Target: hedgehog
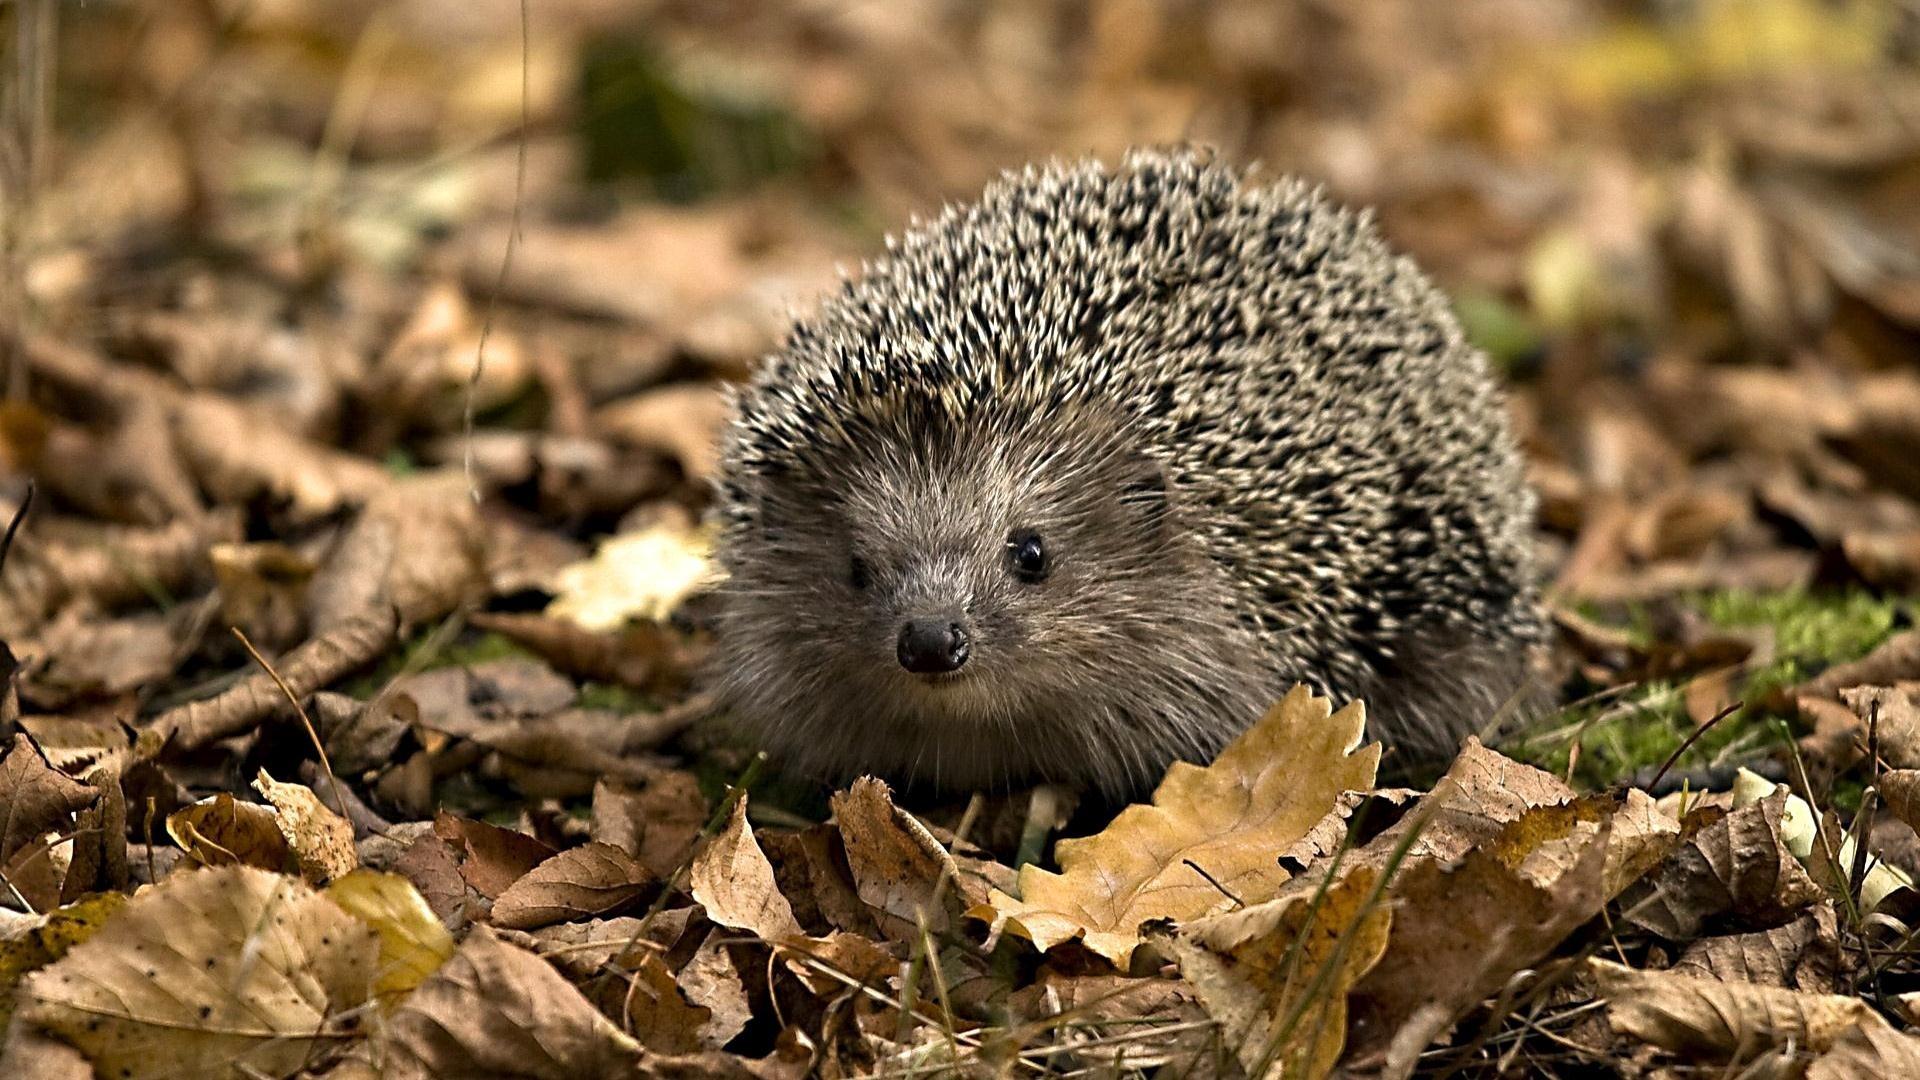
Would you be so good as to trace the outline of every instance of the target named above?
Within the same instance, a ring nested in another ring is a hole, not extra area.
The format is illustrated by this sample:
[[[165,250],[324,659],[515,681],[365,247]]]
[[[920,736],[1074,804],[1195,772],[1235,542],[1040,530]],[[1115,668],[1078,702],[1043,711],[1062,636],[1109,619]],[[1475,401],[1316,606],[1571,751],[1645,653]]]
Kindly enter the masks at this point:
[[[721,446],[716,557],[725,574],[714,611],[718,699],[737,731],[793,769],[828,779],[871,773],[903,786],[956,792],[1052,781],[1123,797],[1156,782],[1174,759],[1206,762],[1295,684],[1368,705],[1370,733],[1406,755],[1442,756],[1526,693],[1530,657],[1544,636],[1529,546],[1533,506],[1498,385],[1429,279],[1380,240],[1369,214],[1345,209],[1297,178],[1266,185],[1197,148],[1134,150],[1119,165],[1059,161],[1004,174],[975,201],[913,225],[818,305],[735,396]]]

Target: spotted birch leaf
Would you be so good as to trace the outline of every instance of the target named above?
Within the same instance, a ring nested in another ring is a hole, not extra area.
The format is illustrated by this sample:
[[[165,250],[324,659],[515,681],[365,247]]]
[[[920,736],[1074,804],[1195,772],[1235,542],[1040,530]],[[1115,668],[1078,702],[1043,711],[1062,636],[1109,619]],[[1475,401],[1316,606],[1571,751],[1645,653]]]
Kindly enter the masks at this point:
[[[296,879],[240,865],[179,873],[139,896],[60,961],[29,976],[21,989],[21,1021],[75,1046],[90,1059],[99,1075],[127,1078],[288,1076],[321,1060],[328,1051],[360,1038],[367,1026],[359,1007],[370,998],[380,946],[374,931]]]
[[[1188,920],[1237,901],[1250,906],[1274,897],[1291,876],[1277,859],[1339,805],[1342,792],[1372,787],[1380,753],[1378,745],[1361,746],[1365,723],[1364,705],[1354,701],[1335,714],[1329,702],[1299,685],[1207,767],[1176,761],[1147,804],[1130,805],[1100,834],[1057,844],[1058,874],[1031,865],[1021,868],[1018,900],[996,890],[973,914],[990,920],[1004,917],[1006,930],[1028,938],[1042,951],[1075,939],[1124,968],[1140,941],[1139,925],[1153,919]]]

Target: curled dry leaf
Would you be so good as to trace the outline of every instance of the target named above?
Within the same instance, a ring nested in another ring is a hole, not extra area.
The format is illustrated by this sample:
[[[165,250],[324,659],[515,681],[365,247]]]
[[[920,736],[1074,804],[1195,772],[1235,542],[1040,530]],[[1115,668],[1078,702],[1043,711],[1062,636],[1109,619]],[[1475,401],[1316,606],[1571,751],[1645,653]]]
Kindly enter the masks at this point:
[[[277,872],[287,867],[292,853],[272,809],[257,804],[241,802],[222,792],[174,812],[166,820],[166,832],[193,861],[204,866],[244,865]]]
[[[1821,898],[1821,891],[1782,840],[1781,829],[1789,795],[1783,788],[1760,801],[1725,812],[1699,811],[1707,820],[1693,822],[1694,830],[1656,871],[1624,895],[1624,919],[1677,942],[1696,938],[1707,920],[1730,914],[1754,926],[1778,925],[1794,918],[1801,909]]]
[[[485,533],[463,477],[455,469],[404,478],[374,493],[311,581],[308,593],[308,619],[315,633],[323,634],[376,611],[397,610],[403,626],[415,626],[441,618],[465,601],[481,596],[485,587],[485,557],[480,545]]]
[[[37,543],[20,537],[0,573],[0,633],[12,638],[26,633],[69,601],[84,600],[105,608],[148,600],[153,586],[178,593],[208,567],[207,552],[210,545],[239,539],[242,523],[238,512],[223,510],[151,528],[108,528],[83,540]]]
[[[300,784],[277,782],[262,768],[252,785],[273,806],[275,822],[293,855],[303,877],[312,883],[319,884],[352,872],[359,864],[352,826],[346,819],[323,804],[312,790]]]
[[[1330,702],[1299,686],[1206,768],[1175,762],[1154,794],[1152,804],[1128,806],[1104,831],[1086,839],[1063,840],[1055,848],[1062,872],[1055,874],[1030,865],[1020,870],[1020,900],[996,891],[978,915],[998,919],[1043,950],[1079,937],[1089,948],[1124,968],[1139,942],[1139,924],[1154,918],[1189,919],[1229,902],[1221,890],[1249,905],[1272,898],[1290,878],[1274,857],[1301,839],[1337,804],[1342,792],[1371,788],[1380,754],[1379,746],[1360,747],[1365,722],[1363,705],[1355,701],[1334,714]]]
[[[581,679],[615,683],[639,689],[672,689],[682,684],[693,659],[688,648],[671,629],[651,622],[630,623],[611,631],[592,631],[569,619],[534,614],[476,613],[469,621],[478,629],[499,633],[530,650],[560,670]]]
[[[1457,865],[1426,858],[1404,868],[1392,883],[1396,907],[1385,954],[1352,991],[1353,1021],[1349,1037],[1354,1054],[1385,1052],[1385,1076],[1409,1077],[1421,1051],[1468,1010],[1499,989],[1515,972],[1538,962],[1581,925],[1599,914],[1606,898],[1606,872],[1613,818],[1602,816],[1597,831],[1584,831],[1574,807],[1533,808],[1511,823],[1488,846],[1472,849]],[[1563,842],[1572,837],[1576,846],[1569,850]]]
[[[196,394],[187,399],[174,414],[174,437],[183,459],[203,490],[223,504],[245,504],[260,500],[283,505],[290,520],[307,524],[368,499],[388,486],[392,479],[378,464],[302,438],[272,418],[214,394]]]
[[[641,1047],[597,1010],[547,962],[478,927],[436,973],[397,1005],[381,1033],[367,1048],[366,1058],[389,1080],[435,1080],[440,1077],[508,1075],[536,1080],[577,1080],[586,1076],[615,1078],[632,1075]]]
[[[139,896],[64,959],[30,976],[21,989],[21,1021],[81,1049],[100,1074],[131,1078],[289,1076],[364,1033],[364,1019],[357,1010],[370,995],[380,948],[374,931],[295,879],[245,866],[181,872]]]
[[[659,884],[646,868],[616,846],[597,841],[557,853],[525,873],[497,895],[489,920],[496,926],[523,930],[576,919],[609,915],[638,901]]]
[[[1829,1050],[1851,1028],[1887,1026],[1866,1000],[1850,996],[1805,993],[1781,988],[1706,979],[1667,971],[1643,971],[1597,959],[1587,962],[1599,994],[1608,1004],[1608,1020],[1615,1030],[1687,1057],[1718,1062],[1748,1060],[1766,1051],[1791,1046],[1817,1051]]]
[[[398,624],[394,612],[390,608],[356,617],[312,638],[280,659],[274,667],[296,697],[301,699],[384,654],[395,642]],[[249,730],[280,709],[290,709],[285,693],[268,672],[257,672],[216,696],[169,709],[154,719],[151,727],[181,750],[193,749]]]
[[[1202,918],[1184,926],[1170,943],[1184,979],[1192,984],[1209,1013],[1220,1022],[1223,1043],[1234,1048],[1248,1076],[1325,1077],[1340,1057],[1347,1035],[1348,991],[1378,962],[1387,946],[1392,910],[1376,890],[1381,873],[1363,866],[1320,893],[1303,890],[1238,911]]]
[[[61,831],[72,825],[72,816],[92,805],[97,795],[93,788],[51,767],[25,733],[14,733],[5,757],[0,759],[0,867],[8,866],[19,851],[50,831]]]
[[[374,930],[379,938],[379,955],[373,992],[387,1003],[413,989],[434,973],[455,950],[453,938],[409,880],[399,874],[357,869],[330,882],[323,892],[329,900]]]
[[[553,849],[532,836],[469,819],[459,818],[442,811],[434,820],[434,833],[461,854],[460,873],[469,885],[488,899],[497,898],[516,881],[556,854]]]
[[[987,889],[974,877],[963,872],[952,856],[917,818],[894,804],[888,786],[872,777],[863,777],[844,792],[836,793],[831,800],[835,823],[844,841],[847,860],[859,898],[879,916],[882,931],[895,940],[917,941],[922,920],[934,933],[947,929],[953,916],[987,900]]]
[[[723,926],[750,931],[766,942],[777,943],[801,936],[803,932],[786,897],[780,891],[771,866],[754,837],[746,818],[747,798],[743,795],[735,804],[726,826],[708,842],[693,862],[689,875],[691,893],[713,921]]]
[[[1875,1078],[1920,1076],[1920,1038],[1909,1032],[1896,1031],[1886,1024],[1864,1023],[1841,1032],[1828,1051],[1808,1066],[1805,1080],[1865,1080]]]

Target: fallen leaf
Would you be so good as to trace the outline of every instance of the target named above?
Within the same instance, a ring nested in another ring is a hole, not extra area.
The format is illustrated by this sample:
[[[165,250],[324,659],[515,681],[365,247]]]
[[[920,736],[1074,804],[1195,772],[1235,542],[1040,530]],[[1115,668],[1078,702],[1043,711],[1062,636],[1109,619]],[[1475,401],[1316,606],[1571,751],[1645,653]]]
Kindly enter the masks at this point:
[[[306,880],[317,885],[352,872],[359,864],[352,824],[323,804],[311,789],[299,784],[276,781],[262,768],[252,785],[274,807],[274,819]]]
[[[124,907],[128,898],[123,894],[115,892],[94,894],[40,916],[21,916],[21,924],[0,929],[0,1034],[5,1032],[19,1001],[14,989],[28,974],[60,959],[73,947],[93,936],[110,918]]]
[[[668,770],[653,777],[637,792],[622,784],[603,781],[595,786],[592,805],[592,839],[609,842],[634,856],[664,881],[686,864],[695,841],[709,816],[707,804],[692,773]]]
[[[560,852],[538,864],[497,895],[489,918],[493,925],[515,929],[529,929],[557,922],[608,915],[634,903],[658,886],[658,880],[643,866],[617,847],[597,841]]]
[[[1805,1075],[1807,1080],[1876,1080],[1880,1078],[1920,1075],[1920,1038],[1909,1032],[1896,1031],[1883,1023],[1863,1023],[1845,1030],[1835,1039],[1828,1051],[1809,1065]]]
[[[1795,921],[1768,930],[1699,939],[1687,945],[1670,969],[1674,973],[1731,983],[1745,983],[1829,994],[1836,990],[1835,958],[1839,955],[1836,917],[1832,904],[1822,901],[1812,906]]]
[[[1845,1032],[1858,1027],[1884,1027],[1886,1023],[1865,1000],[1856,997],[1807,993],[1775,987],[1723,982],[1663,971],[1641,971],[1594,958],[1587,967],[1608,1007],[1608,1020],[1615,1030],[1676,1053],[1703,1060],[1733,1063],[1750,1059],[1767,1050],[1791,1046],[1826,1052]]]
[[[593,414],[593,429],[611,440],[665,453],[679,462],[689,479],[703,483],[713,480],[719,469],[719,436],[731,408],[719,386],[709,382],[669,384],[604,406]]]
[[[692,895],[716,924],[754,933],[764,941],[775,943],[803,935],[788,900],[781,894],[771,866],[747,823],[747,798],[743,795],[735,804],[726,826],[708,842],[693,862],[688,879]]]
[[[46,1031],[82,1050],[101,1074],[130,1078],[288,1076],[365,1032],[357,1007],[369,1000],[380,946],[375,932],[297,880],[249,867],[224,867],[179,873],[130,901],[122,911],[59,962],[30,976],[21,988],[21,1022]]]
[[[453,938],[409,880],[399,874],[357,869],[333,880],[322,892],[331,902],[377,931],[380,947],[374,994],[388,1004],[426,980],[455,950]]]
[[[532,953],[505,943],[485,927],[477,928],[439,970],[394,1008],[385,1027],[368,1048],[368,1056],[387,1080],[430,1080],[453,1076],[511,1076],[537,1080],[577,1080],[585,1076],[612,1078],[633,1075],[641,1046],[600,1013],[552,967]]]
[[[1192,984],[1209,1013],[1219,1022],[1222,1041],[1235,1049],[1249,1076],[1325,1077],[1339,1059],[1346,1040],[1349,990],[1378,962],[1387,947],[1392,908],[1376,890],[1381,875],[1371,868],[1360,868],[1320,893],[1300,893],[1186,924],[1170,941],[1184,979]]]
[[[384,487],[372,496],[311,579],[307,592],[309,622],[315,634],[324,634],[376,612],[397,611],[403,628],[436,621],[467,601],[479,599],[485,588],[484,555],[479,545],[485,534],[464,477],[450,469],[403,478]]]
[[[560,570],[556,576],[556,596],[546,610],[549,616],[570,621],[587,630],[604,633],[617,630],[631,619],[663,621],[693,592],[712,583],[718,571],[710,558],[711,542],[709,535],[670,521],[639,531],[620,534],[602,541],[591,558]]]
[[[1420,1052],[1469,1009],[1499,989],[1515,972],[1537,963],[1582,924],[1598,915],[1606,899],[1606,871],[1612,820],[1609,816],[1573,850],[1564,850],[1540,864],[1528,865],[1542,848],[1582,831],[1571,807],[1535,807],[1508,825],[1490,844],[1470,850],[1457,864],[1427,857],[1402,868],[1391,884],[1396,907],[1385,953],[1351,992],[1349,1047],[1353,1054],[1385,1053],[1385,1076],[1405,1078],[1411,1074]]]
[[[257,804],[240,802],[224,791],[175,812],[166,819],[166,832],[190,857],[203,866],[245,865],[277,872],[287,867],[292,854],[273,810]]]
[[[1210,767],[1175,762],[1154,794],[1152,805],[1131,805],[1094,837],[1060,841],[1055,849],[1061,872],[1054,874],[1030,865],[1020,870],[1020,900],[995,891],[985,915],[1005,918],[1007,928],[1030,939],[1041,950],[1081,937],[1088,947],[1124,969],[1139,940],[1139,924],[1154,918],[1189,919],[1231,902],[1223,892],[1248,905],[1271,899],[1290,878],[1274,859],[1335,808],[1342,792],[1372,787],[1380,752],[1378,746],[1360,747],[1365,725],[1364,708],[1357,701],[1334,713],[1329,702],[1297,686],[1268,715],[1224,750]]]
[[[1678,942],[1696,938],[1708,920],[1731,914],[1750,926],[1766,927],[1792,920],[1803,908],[1821,898],[1821,891],[1782,840],[1781,830],[1788,797],[1784,789],[1757,803],[1738,807],[1697,827],[1662,866],[1622,897],[1623,919]]]
[[[531,836],[470,819],[459,818],[442,811],[434,820],[434,834],[461,853],[460,872],[469,885],[488,899],[496,899],[514,882],[557,853],[552,848]]]
[[[987,900],[987,890],[961,870],[952,856],[917,818],[896,806],[885,783],[867,776],[831,798],[834,821],[842,837],[855,888],[861,900],[880,916],[881,929],[893,940],[917,941],[921,924],[936,933],[946,930],[953,916]]]
[[[31,740],[23,733],[14,733],[4,759],[0,759],[0,868],[11,865],[15,856],[49,832],[64,831],[72,826],[72,815],[88,808],[98,796],[93,788],[49,766]]]

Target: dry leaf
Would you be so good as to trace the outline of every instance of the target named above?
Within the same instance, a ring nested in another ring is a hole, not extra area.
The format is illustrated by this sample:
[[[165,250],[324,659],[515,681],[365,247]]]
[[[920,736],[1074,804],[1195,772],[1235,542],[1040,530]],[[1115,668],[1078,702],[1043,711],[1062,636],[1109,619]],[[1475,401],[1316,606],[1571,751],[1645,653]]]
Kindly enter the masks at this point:
[[[409,880],[398,874],[357,869],[332,881],[323,892],[329,900],[376,931],[381,946],[373,991],[386,1003],[414,989],[455,952],[453,938]]]
[[[49,832],[67,831],[72,825],[72,815],[89,807],[98,795],[93,788],[49,766],[31,740],[23,733],[14,733],[4,760],[0,758],[0,867],[9,866],[20,851]]]
[[[546,611],[551,617],[569,620],[587,630],[605,633],[617,630],[630,620],[663,620],[693,592],[711,583],[718,571],[710,558],[710,536],[670,520],[636,532],[622,533],[601,542],[590,559],[561,569],[556,576],[555,598]]]
[[[21,922],[0,928],[0,1033],[4,1033],[19,1001],[14,989],[26,975],[64,957],[70,949],[92,937],[110,918],[124,907],[128,899],[123,893],[97,893],[40,916],[19,916]]]
[[[1374,894],[1380,875],[1369,867],[1348,874],[1322,894],[1298,893],[1233,912],[1199,919],[1183,927],[1171,943],[1184,979],[1193,985],[1210,1014],[1221,1023],[1221,1039],[1233,1047],[1249,1076],[1325,1077],[1339,1058],[1347,1036],[1347,992],[1375,965],[1387,947],[1391,911],[1383,896]]]
[[[1679,1054],[1710,1061],[1731,1062],[1749,1060],[1763,1052],[1790,1046],[1826,1051],[1846,1032],[1857,1027],[1884,1027],[1886,1023],[1865,1000],[1856,997],[1806,993],[1775,987],[1723,982],[1663,971],[1640,971],[1597,958],[1588,962],[1600,996],[1608,1002],[1608,1019],[1615,1030]]]
[[[146,1077],[291,1075],[329,1051],[363,1035],[366,1023],[356,1008],[369,999],[380,949],[376,933],[297,880],[247,866],[182,872],[135,898],[96,934],[23,984],[21,1020],[79,1048],[102,1074],[137,1079]]]
[[[483,927],[477,928],[441,968],[394,1009],[379,1037],[368,1048],[370,1058],[385,1080],[427,1080],[455,1076],[511,1076],[537,1080],[579,1080],[583,1077],[618,1077],[632,1075],[641,1047],[603,1016],[553,968],[534,954],[513,946]]]
[[[275,662],[275,668],[295,698],[301,699],[383,654],[394,644],[398,628],[394,611],[385,609],[354,618],[308,640]],[[189,750],[250,730],[276,711],[291,708],[284,689],[267,672],[257,672],[212,698],[190,702],[164,712],[154,719],[150,727],[182,750]]]
[[[598,841],[557,853],[525,873],[497,895],[489,918],[493,925],[514,929],[530,929],[558,922],[609,915],[638,901],[658,885],[657,879],[642,865],[617,847]]]
[[[320,884],[352,872],[359,864],[352,824],[323,804],[311,789],[299,784],[277,782],[262,768],[252,785],[275,809],[274,819],[305,878],[311,883]]]
[[[935,934],[947,929],[953,916],[987,900],[986,890],[975,878],[962,873],[955,860],[919,820],[894,804],[886,784],[865,776],[831,798],[835,823],[844,841],[847,860],[859,898],[880,916],[881,929],[893,940],[916,941],[922,924]],[[937,883],[947,881],[943,891]]]
[[[726,826],[710,840],[693,862],[688,878],[691,892],[713,921],[723,926],[750,931],[769,943],[778,943],[803,934],[787,899],[779,890],[773,869],[756,841],[746,819],[747,798],[743,795],[735,804]]]
[[[1920,1076],[1920,1038],[1909,1032],[1896,1031],[1885,1024],[1864,1023],[1841,1032],[1828,1051],[1809,1065],[1806,1072],[1806,1080],[1876,1080],[1880,1078]]]
[[[1570,808],[1549,806],[1531,809],[1506,827],[1489,845],[1471,850],[1457,865],[1427,858],[1403,868],[1390,885],[1397,903],[1386,950],[1379,962],[1352,991],[1350,1046],[1355,1054],[1384,1051],[1387,1077],[1409,1077],[1421,1051],[1473,1006],[1499,989],[1516,971],[1537,963],[1578,927],[1597,915],[1605,901],[1606,873],[1612,818],[1603,818],[1596,832],[1577,829],[1579,815]],[[1578,849],[1561,851],[1539,864],[1536,855],[1570,836],[1581,836]]]
[[[464,478],[452,469],[406,477],[374,494],[315,574],[308,587],[308,620],[315,634],[324,634],[375,612],[397,611],[403,628],[436,621],[466,601],[479,599],[485,588],[485,561],[480,545],[486,535]]]
[[[1030,865],[1021,869],[1019,900],[994,892],[989,913],[1043,950],[1081,936],[1089,948],[1124,968],[1139,940],[1139,924],[1153,918],[1189,919],[1228,902],[1222,890],[1248,905],[1272,898],[1290,877],[1275,859],[1335,808],[1342,792],[1372,787],[1380,751],[1377,746],[1360,747],[1365,725],[1364,708],[1356,701],[1334,714],[1330,702],[1299,686],[1206,768],[1175,762],[1154,794],[1152,805],[1129,806],[1100,834],[1057,844],[1058,875]]]
[[[1757,932],[1699,939],[1688,945],[1670,968],[1675,973],[1732,983],[1745,983],[1823,993],[1836,991],[1835,961],[1839,954],[1836,917],[1832,903],[1821,901],[1788,925]]]
[[[621,784],[602,782],[595,786],[592,808],[592,839],[608,842],[635,856],[661,879],[668,879],[687,862],[694,842],[710,814],[695,777],[685,771],[667,771],[650,778],[644,788],[637,792]]]
[[[434,820],[435,834],[462,854],[460,874],[476,891],[489,898],[497,898],[516,881],[555,854],[552,848],[531,836],[470,819],[459,818],[442,811]]]
[[[719,435],[731,408],[719,387],[709,382],[673,384],[656,388],[600,408],[592,417],[595,430],[612,440],[668,454],[680,463],[687,476],[697,482],[708,482],[717,475],[719,464]]]
[[[1742,806],[1710,821],[1686,839],[1663,865],[1622,898],[1625,920],[1681,942],[1698,936],[1706,921],[1729,913],[1754,926],[1778,925],[1795,917],[1801,909],[1821,898],[1821,892],[1779,835],[1789,795],[1781,789],[1760,802]]]
[[[288,865],[292,854],[274,812],[267,807],[238,801],[223,792],[170,814],[166,820],[166,830],[178,846],[200,865],[208,866],[245,865],[278,872]]]

